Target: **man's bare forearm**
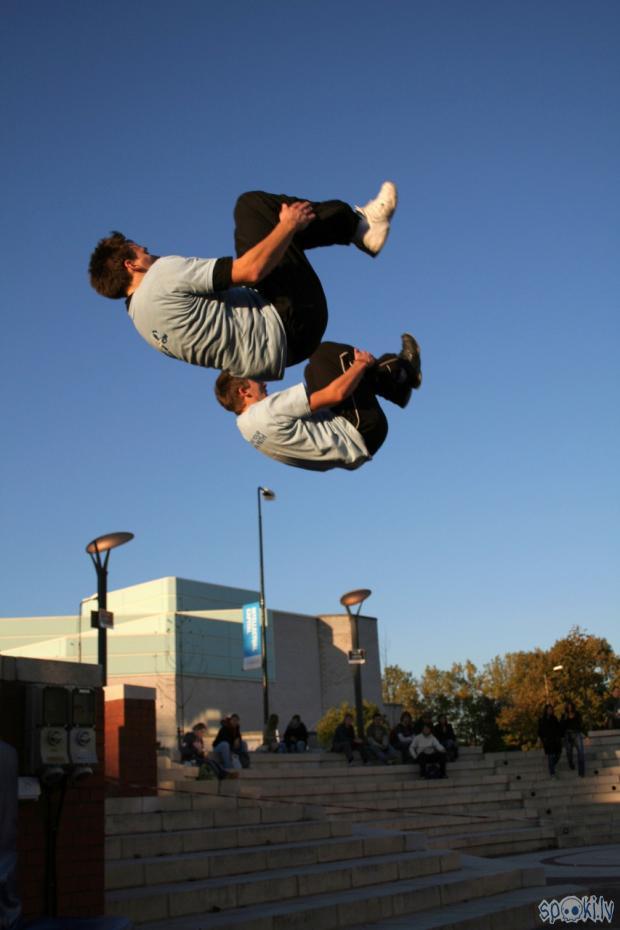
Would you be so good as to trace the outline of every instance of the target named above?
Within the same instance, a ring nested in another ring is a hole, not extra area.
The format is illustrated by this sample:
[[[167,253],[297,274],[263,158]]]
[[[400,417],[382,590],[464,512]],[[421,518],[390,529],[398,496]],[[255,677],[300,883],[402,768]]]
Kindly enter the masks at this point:
[[[235,285],[240,284],[256,284],[273,271],[282,259],[297,232],[305,228],[315,217],[310,204],[306,200],[282,206],[278,223],[266,237],[233,262],[231,274],[231,283]]]
[[[370,363],[367,359],[357,358],[350,367],[342,374],[324,388],[311,394],[309,398],[309,404],[312,412],[328,407],[335,406],[342,402],[353,393],[363,377],[367,367]],[[365,357],[369,353],[363,353]]]
[[[282,259],[294,236],[295,231],[279,223],[267,236],[232,264],[231,281],[234,285],[257,283],[274,269]]]

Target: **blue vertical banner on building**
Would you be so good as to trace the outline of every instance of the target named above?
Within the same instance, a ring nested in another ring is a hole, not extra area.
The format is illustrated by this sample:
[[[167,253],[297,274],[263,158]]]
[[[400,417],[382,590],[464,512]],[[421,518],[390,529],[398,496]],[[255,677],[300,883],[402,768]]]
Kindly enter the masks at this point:
[[[260,604],[257,602],[244,605],[242,609],[243,613],[243,671],[260,669],[262,665],[262,652],[260,614]]]

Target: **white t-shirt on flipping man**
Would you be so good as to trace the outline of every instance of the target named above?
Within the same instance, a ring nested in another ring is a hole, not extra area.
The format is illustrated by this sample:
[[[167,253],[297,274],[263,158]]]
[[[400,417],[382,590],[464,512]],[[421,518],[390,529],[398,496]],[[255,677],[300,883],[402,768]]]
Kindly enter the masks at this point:
[[[275,393],[252,405],[237,418],[237,425],[244,438],[265,455],[285,464],[310,470],[325,471],[333,468],[356,469],[371,458],[362,436],[346,418],[335,414],[327,408],[315,413],[311,412],[305,385],[301,383],[291,388]]]
[[[235,376],[267,380],[280,380],[284,373],[287,351],[287,342],[283,323],[275,308],[254,289],[247,287],[234,287],[220,291],[214,291],[213,276],[216,259],[185,258],[180,256],[165,256],[157,259],[146,273],[140,285],[128,302],[128,312],[137,330],[150,345],[167,355],[192,364],[221,370],[227,369]]]

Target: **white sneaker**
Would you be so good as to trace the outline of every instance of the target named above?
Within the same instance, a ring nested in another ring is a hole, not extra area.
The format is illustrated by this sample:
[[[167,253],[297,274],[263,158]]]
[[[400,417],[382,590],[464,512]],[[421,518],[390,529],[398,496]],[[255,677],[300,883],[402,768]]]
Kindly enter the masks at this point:
[[[355,210],[361,216],[353,238],[353,243],[359,248],[374,257],[381,251],[388,237],[391,218],[395,212],[398,200],[396,185],[390,181],[386,181],[382,185],[378,195],[363,207],[356,206]]]

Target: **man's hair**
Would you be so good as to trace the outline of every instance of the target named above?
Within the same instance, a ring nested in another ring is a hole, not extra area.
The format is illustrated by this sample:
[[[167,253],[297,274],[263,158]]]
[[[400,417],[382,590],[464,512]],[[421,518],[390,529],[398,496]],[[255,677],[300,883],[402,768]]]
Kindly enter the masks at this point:
[[[135,259],[134,242],[117,231],[112,231],[109,236],[100,240],[90,257],[89,270],[90,281],[93,288],[101,295],[113,299],[118,299],[124,297],[131,282],[131,275],[125,267],[124,262],[129,259]]]
[[[220,404],[228,411],[238,414],[242,412],[244,404],[244,400],[240,395],[239,390],[248,386],[250,379],[234,376],[225,370],[221,372],[216,381],[215,386],[215,395]]]

